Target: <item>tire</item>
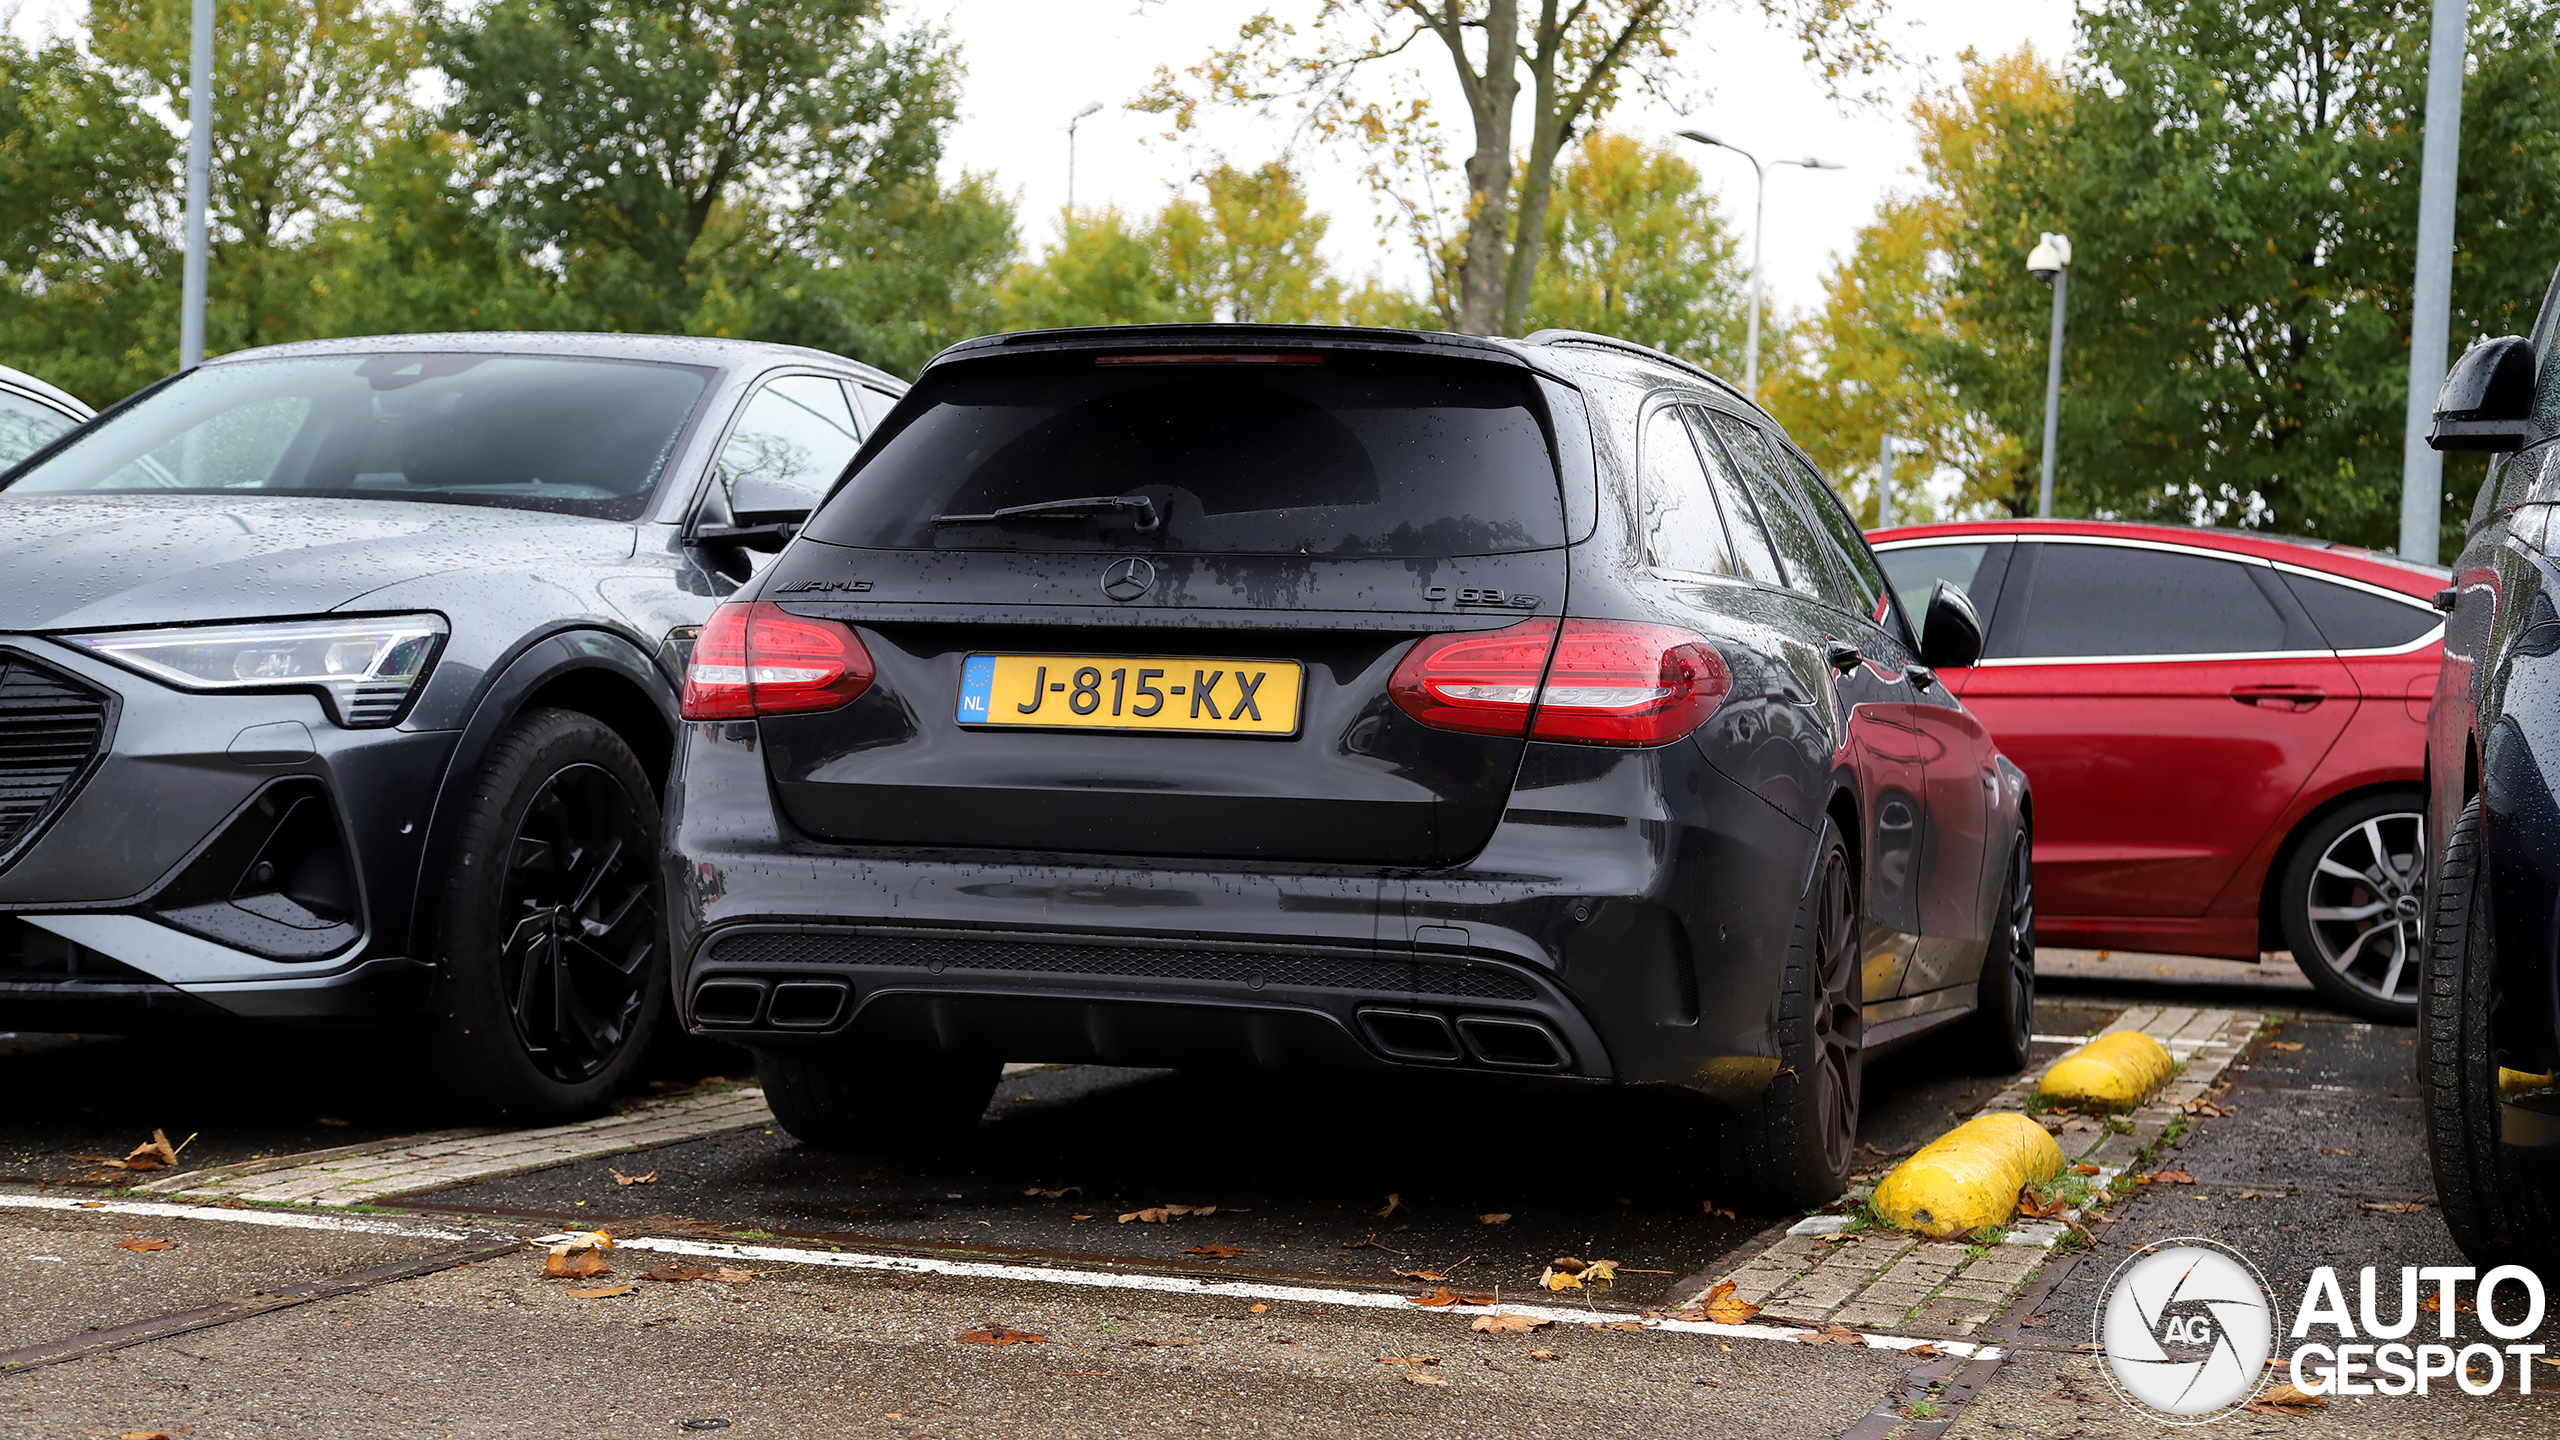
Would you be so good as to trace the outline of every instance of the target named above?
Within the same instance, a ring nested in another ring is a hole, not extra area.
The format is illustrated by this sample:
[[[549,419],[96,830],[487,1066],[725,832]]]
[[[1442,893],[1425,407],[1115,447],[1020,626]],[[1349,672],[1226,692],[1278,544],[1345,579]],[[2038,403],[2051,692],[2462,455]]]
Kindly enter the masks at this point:
[[[2031,844],[2023,832],[2010,856],[2008,876],[1978,981],[1976,1012],[1950,1036],[1967,1068],[1978,1074],[2015,1074],[2025,1069],[2031,1060],[2035,996],[2035,926]]]
[[[2285,940],[2304,976],[2328,1003],[2363,1018],[2384,1023],[2412,1024],[2416,1019],[2424,960],[2426,846],[2423,797],[2416,792],[2394,790],[2361,797],[2323,816],[2300,835],[2279,878],[2279,914]]]
[[[757,1051],[757,1070],[766,1099],[782,1128],[806,1145],[830,1151],[905,1151],[949,1143],[966,1134],[983,1115],[1002,1072],[1002,1061],[858,1057],[839,1050]]]
[[[2491,937],[2487,924],[2489,900],[2481,883],[2481,803],[2476,797],[2463,810],[2442,856],[2422,988],[2418,1066],[2429,1159],[2442,1216],[2459,1249],[2479,1267],[2521,1262],[2547,1274],[2560,1259],[2560,1159],[2550,1150],[2519,1150],[2500,1143],[2499,1072],[2489,1035]]]
[[[1859,950],[1860,916],[1855,874],[1837,826],[1826,820],[1819,835],[1818,859],[1789,935],[1777,1013],[1780,1069],[1754,1108],[1722,1117],[1718,1160],[1727,1202],[1764,1215],[1824,1204],[1843,1193],[1853,1167],[1863,1066]]]
[[[450,870],[434,912],[439,977],[429,1017],[411,1038],[427,1088],[441,1109],[517,1126],[557,1123],[598,1114],[634,1075],[667,1009],[663,881],[657,862],[660,815],[652,784],[633,752],[607,725],[582,713],[547,708],[524,714],[494,745],[467,793]]]

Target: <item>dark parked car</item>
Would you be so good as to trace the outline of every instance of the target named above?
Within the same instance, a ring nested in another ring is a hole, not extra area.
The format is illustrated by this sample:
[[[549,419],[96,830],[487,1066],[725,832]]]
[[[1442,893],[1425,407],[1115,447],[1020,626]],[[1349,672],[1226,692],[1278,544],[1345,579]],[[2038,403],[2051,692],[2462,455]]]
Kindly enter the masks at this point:
[[[2560,396],[2551,385],[2555,336],[2560,336],[2560,279],[2555,279],[2531,336],[2485,340],[2460,358],[2440,393],[2429,441],[2441,450],[2486,451],[2491,457],[2449,588],[2437,597],[2449,616],[2427,747],[2431,833],[2443,837],[2431,880],[2430,945],[2420,1013],[2420,1075],[2434,1180],[2445,1221],[2462,1250],[2480,1264],[2560,1265],[2560,796],[2554,762],[2560,740],[2560,532],[2551,515],[2560,492]]]
[[[691,1025],[755,1048],[776,1115],[814,1144],[902,1140],[979,1113],[1005,1059],[1372,1073],[1386,1067],[1657,1087],[1722,1101],[1720,1133],[1667,1161],[1729,1160],[1722,1194],[1780,1205],[1835,1196],[1849,1171],[1863,1056],[1971,1017],[1979,1060],[2014,1069],[2026,1055],[2033,981],[2023,778],[1927,667],[1972,661],[1980,632],[1960,594],[1942,591],[1915,639],[1854,524],[1802,456],[1734,389],[1666,356],[1595,336],[1546,332],[1523,343],[1379,331],[1209,326],[1031,333],[967,342],[934,361],[776,566],[712,617],[692,658],[670,825],[673,938]]]
[[[671,747],[683,648],[699,625],[807,512],[902,386],[849,360],[791,347],[641,337],[504,335],[328,341],[241,352],[159,384],[36,453],[0,489],[0,1030],[106,1031],[256,1020],[390,1025],[448,1105],[530,1121],[596,1108],[629,1073],[666,1006],[657,795]]]

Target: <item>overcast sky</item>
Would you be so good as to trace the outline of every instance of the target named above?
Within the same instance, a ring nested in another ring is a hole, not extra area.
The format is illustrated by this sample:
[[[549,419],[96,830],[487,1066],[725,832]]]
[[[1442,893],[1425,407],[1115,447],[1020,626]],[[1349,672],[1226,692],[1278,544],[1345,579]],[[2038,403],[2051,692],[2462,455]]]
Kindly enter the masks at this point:
[[[1764,270],[1773,307],[1802,309],[1819,301],[1823,275],[1885,193],[1910,186],[1914,154],[1906,106],[1915,90],[1949,84],[1965,47],[2001,54],[2030,42],[2049,57],[2064,54],[2072,35],[2070,0],[1899,0],[1888,19],[1888,34],[1913,63],[1885,80],[1892,97],[1880,105],[1844,107],[1828,98],[1792,43],[1747,6],[1715,7],[1683,46],[1684,63],[1699,83],[1682,108],[1633,97],[1608,120],[1614,128],[1657,139],[1683,127],[1702,128],[1771,158],[1813,155],[1850,166],[1835,173],[1776,168],[1769,183]],[[1159,66],[1184,67],[1234,35],[1241,20],[1270,4],[1303,15],[1313,0],[1165,0],[1143,8],[1134,0],[890,0],[901,23],[942,24],[960,45],[970,66],[963,115],[950,144],[950,168],[989,171],[1021,201],[1026,241],[1034,247],[1051,236],[1066,195],[1067,118],[1089,101],[1107,106],[1079,129],[1078,202],[1150,212],[1214,153],[1200,145],[1166,142],[1162,120],[1126,110]],[[1402,239],[1383,237],[1355,156],[1300,148],[1295,155],[1322,208],[1336,216],[1328,247],[1345,271],[1416,286],[1420,264]],[[1289,138],[1286,124],[1252,124],[1238,116],[1215,127],[1214,150],[1245,166],[1279,155]],[[1748,227],[1752,190],[1750,165],[1733,155],[1703,150],[1694,156],[1737,225]],[[12,31],[29,36],[78,21],[86,6],[77,0],[0,0]],[[1446,57],[1424,43],[1412,51],[1437,84],[1448,88]],[[1443,99],[1444,123],[1465,137],[1464,110],[1452,92]]]

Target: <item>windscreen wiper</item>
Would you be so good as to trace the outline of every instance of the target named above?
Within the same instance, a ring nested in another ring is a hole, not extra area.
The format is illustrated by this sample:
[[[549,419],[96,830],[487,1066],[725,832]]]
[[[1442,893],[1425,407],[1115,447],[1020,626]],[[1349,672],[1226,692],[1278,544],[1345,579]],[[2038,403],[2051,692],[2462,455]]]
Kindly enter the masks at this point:
[[[1007,507],[983,514],[943,514],[933,517],[932,524],[938,527],[965,525],[999,525],[1084,519],[1123,514],[1133,517],[1135,531],[1149,534],[1160,526],[1161,517],[1154,499],[1141,495],[1081,497]]]

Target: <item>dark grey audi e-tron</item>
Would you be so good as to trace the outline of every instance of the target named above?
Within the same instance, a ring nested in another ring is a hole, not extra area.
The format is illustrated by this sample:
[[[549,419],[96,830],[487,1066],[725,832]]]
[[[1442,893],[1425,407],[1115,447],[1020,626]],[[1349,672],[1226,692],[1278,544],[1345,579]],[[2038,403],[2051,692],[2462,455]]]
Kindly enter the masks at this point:
[[[1962,593],[1942,587],[1915,634],[1851,519],[1800,452],[1734,388],[1674,359],[1601,337],[1548,332],[1519,342],[1380,331],[1215,325],[1033,333],[969,341],[932,363],[776,563],[711,617],[692,656],[669,811],[671,936],[688,1024],[756,1049],[769,1101],[792,1134],[823,1145],[906,1143],[981,1112],[1004,1060],[1375,1073],[1397,1068],[1537,1083],[1645,1086],[1690,1118],[1663,1161],[1770,1207],[1830,1199],[1849,1174],[1864,1057],[1932,1030],[1970,1025],[1972,1059],[2014,1071],[2028,1053],[2033,977],[2025,780],[1930,668],[1972,663],[1981,635]]]
[[[311,342],[236,353],[160,383],[38,451],[0,478],[0,1029],[104,1032],[259,1021],[378,1026],[441,1107],[532,1121],[593,1111],[628,1077],[667,1007],[657,820],[685,646],[718,602],[778,550],[904,385],[835,355],[783,346],[648,337],[505,334]]]

